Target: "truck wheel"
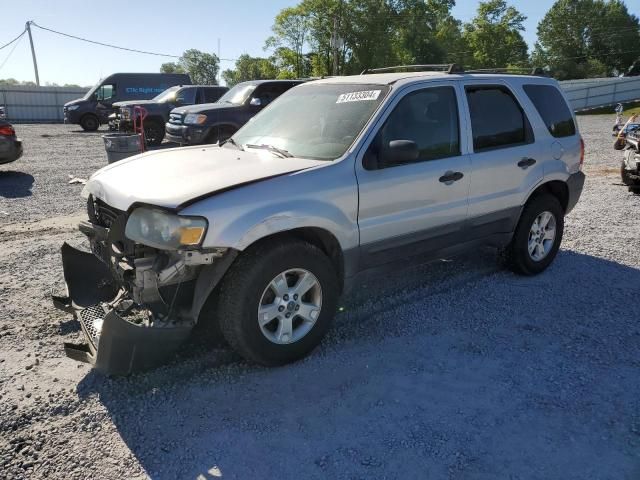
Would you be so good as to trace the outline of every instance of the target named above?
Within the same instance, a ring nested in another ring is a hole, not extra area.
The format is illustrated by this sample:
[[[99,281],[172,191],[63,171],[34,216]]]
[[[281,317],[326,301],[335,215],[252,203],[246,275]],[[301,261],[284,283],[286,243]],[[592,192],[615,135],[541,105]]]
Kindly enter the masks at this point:
[[[159,146],[162,142],[165,136],[165,132],[164,125],[162,125],[158,122],[153,120],[147,121],[149,122],[144,122],[145,140],[148,146]]]
[[[631,177],[629,173],[625,168],[625,163],[623,160],[621,163],[621,177],[622,183],[628,186],[634,187],[640,185],[640,182],[632,178]]]
[[[564,212],[557,198],[549,194],[542,194],[532,198],[525,206],[511,242],[505,249],[503,253],[507,266],[515,272],[524,275],[534,275],[542,272],[551,264],[558,252],[562,239],[564,227]]]
[[[88,131],[90,132],[97,131],[99,127],[99,122],[98,118],[94,115],[90,114],[85,114],[81,119],[80,124],[84,131]]]
[[[229,138],[234,134],[236,130],[231,127],[220,126],[222,127],[215,127],[211,133],[207,138],[205,143],[210,144],[215,144],[219,142],[223,142]]]
[[[239,257],[224,278],[220,287],[217,313],[223,335],[230,345],[247,360],[267,366],[281,365],[303,358],[319,344],[327,331],[334,317],[338,298],[338,280],[330,259],[318,248],[305,242],[293,241],[269,241],[248,250]]]

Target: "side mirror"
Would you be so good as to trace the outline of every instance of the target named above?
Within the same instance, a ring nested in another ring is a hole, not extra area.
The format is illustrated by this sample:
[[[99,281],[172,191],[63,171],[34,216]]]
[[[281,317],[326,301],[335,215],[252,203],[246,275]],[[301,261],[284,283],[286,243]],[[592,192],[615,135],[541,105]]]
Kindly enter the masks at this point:
[[[250,100],[250,105],[253,106],[261,106],[262,104],[261,98],[255,97]]]
[[[387,165],[394,165],[408,163],[415,161],[419,158],[419,150],[417,145],[414,141],[408,140],[391,140],[387,147],[383,149],[382,158],[383,163]]]

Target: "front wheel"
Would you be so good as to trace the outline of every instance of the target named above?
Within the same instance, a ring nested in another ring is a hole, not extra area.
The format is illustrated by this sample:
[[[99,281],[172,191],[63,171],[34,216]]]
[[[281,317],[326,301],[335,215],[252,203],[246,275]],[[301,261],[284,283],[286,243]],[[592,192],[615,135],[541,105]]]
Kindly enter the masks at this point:
[[[144,123],[145,140],[148,146],[159,146],[162,142],[164,138],[165,134],[165,130],[163,125],[156,121],[150,121]]]
[[[330,260],[320,249],[304,242],[292,240],[283,242],[268,242],[248,250],[239,257],[221,283],[217,312],[223,336],[234,349],[249,361],[268,366],[282,365],[303,358],[319,344],[327,331],[334,317],[338,298],[337,280],[335,271]]]
[[[94,115],[90,114],[86,114],[81,118],[80,124],[84,131],[92,132],[97,131],[100,125],[98,118]]]
[[[511,242],[504,251],[504,256],[508,267],[517,273],[525,275],[534,275],[542,272],[552,263],[559,249],[563,234],[564,226],[564,212],[557,198],[549,194],[542,194],[531,199],[525,206]]]
[[[621,177],[622,183],[628,186],[633,187],[640,186],[640,182],[636,179],[631,177],[630,173],[626,170],[626,166],[624,160],[623,160],[621,164]]]

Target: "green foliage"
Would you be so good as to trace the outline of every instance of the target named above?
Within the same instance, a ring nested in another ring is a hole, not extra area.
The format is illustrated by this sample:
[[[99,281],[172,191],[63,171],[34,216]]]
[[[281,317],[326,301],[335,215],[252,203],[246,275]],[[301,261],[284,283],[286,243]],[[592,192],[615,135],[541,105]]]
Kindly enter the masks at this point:
[[[506,0],[490,0],[479,4],[477,15],[472,21],[464,26],[463,38],[471,51],[470,63],[473,68],[497,68],[509,66],[528,66],[528,47],[521,34],[524,29],[523,22],[527,19],[515,7],[507,5]]]
[[[617,0],[557,0],[538,25],[538,41],[533,55],[534,63],[547,66],[558,79],[565,79],[604,76],[624,72],[640,55],[640,23],[635,15],[630,14],[624,2]]]
[[[227,86],[231,87],[241,82],[260,79],[273,79],[277,77],[279,73],[278,69],[270,59],[254,57],[244,54],[239,57],[235,64],[235,69],[229,69],[222,72],[222,76]]]
[[[185,51],[177,62],[171,62],[162,64],[160,68],[160,73],[188,73],[193,83],[200,85],[217,85],[217,77],[219,70],[219,59],[215,54],[211,54],[194,49],[190,49]]]

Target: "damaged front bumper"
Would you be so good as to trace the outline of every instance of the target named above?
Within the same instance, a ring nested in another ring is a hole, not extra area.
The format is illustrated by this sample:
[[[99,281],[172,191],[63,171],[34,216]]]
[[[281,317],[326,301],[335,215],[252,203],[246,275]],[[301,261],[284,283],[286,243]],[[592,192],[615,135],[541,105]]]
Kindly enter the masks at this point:
[[[87,342],[80,344],[64,343],[65,353],[72,359],[93,364],[96,369],[108,375],[125,375],[155,367],[171,358],[188,337],[193,327],[193,323],[164,323],[158,326],[146,324],[140,321],[140,317],[132,314],[135,309],[116,285],[108,266],[93,254],[78,250],[65,243],[61,249],[65,280],[67,287],[68,297],[53,297],[54,306],[68,312],[73,312],[80,324]]]

